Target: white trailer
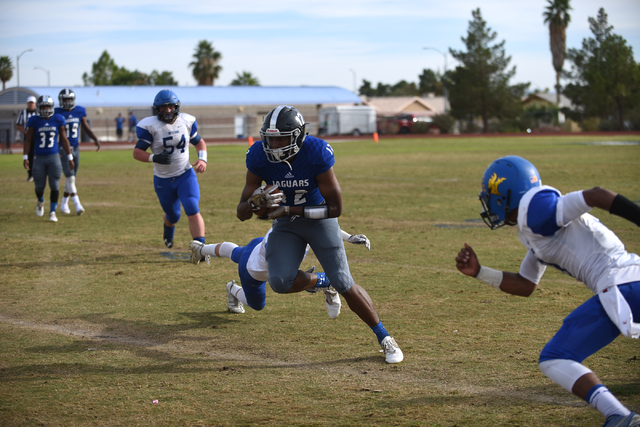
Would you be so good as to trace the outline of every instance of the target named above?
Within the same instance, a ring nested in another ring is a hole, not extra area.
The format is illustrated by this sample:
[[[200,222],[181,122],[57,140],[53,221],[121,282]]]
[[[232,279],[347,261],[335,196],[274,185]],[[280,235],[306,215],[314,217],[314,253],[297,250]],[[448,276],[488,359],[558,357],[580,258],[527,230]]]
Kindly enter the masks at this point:
[[[334,106],[330,107],[323,107],[318,110],[318,119],[320,135],[350,135],[373,134],[376,130],[376,111],[374,107],[370,106]]]

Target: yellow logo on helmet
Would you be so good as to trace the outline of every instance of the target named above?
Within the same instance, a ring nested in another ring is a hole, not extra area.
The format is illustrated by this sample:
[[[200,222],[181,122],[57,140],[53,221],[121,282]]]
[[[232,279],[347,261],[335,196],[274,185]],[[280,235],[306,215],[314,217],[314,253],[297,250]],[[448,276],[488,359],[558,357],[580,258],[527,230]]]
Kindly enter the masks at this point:
[[[499,196],[503,196],[498,192],[498,187],[502,182],[506,180],[506,178],[497,178],[497,174],[495,173],[494,173],[488,182],[489,192],[490,194],[494,194]]]

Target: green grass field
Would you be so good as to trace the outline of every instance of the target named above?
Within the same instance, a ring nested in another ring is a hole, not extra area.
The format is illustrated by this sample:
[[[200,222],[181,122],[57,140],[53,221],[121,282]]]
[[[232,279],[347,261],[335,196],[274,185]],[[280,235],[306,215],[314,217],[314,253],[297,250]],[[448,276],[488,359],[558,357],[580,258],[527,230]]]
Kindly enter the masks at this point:
[[[484,265],[516,272],[525,251],[510,226],[493,232],[480,221],[478,195],[483,170],[497,157],[515,153],[535,163],[545,183],[567,192],[601,185],[640,203],[640,145],[593,144],[605,141],[637,141],[640,137],[571,137],[383,139],[377,145],[371,141],[335,142],[336,171],[345,199],[341,227],[349,232],[367,234],[373,250],[353,245],[346,247],[353,276],[370,293],[383,322],[405,353],[404,363],[387,366],[374,335],[345,305],[339,319],[329,320],[321,294],[278,295],[268,289],[266,309],[237,316],[226,311],[225,282],[238,277],[235,263],[225,259],[211,259],[211,265],[193,265],[187,260],[190,238],[185,213],[176,228],[176,246],[170,251],[162,243],[162,213],[152,186],[152,166],[133,161],[131,151],[83,151],[77,185],[86,214],[79,217],[60,214],[58,224],[47,222],[49,189],[45,194],[45,218],[36,218],[34,185],[27,182],[19,154],[0,158],[0,426],[184,426],[327,425],[474,426],[601,426],[602,415],[546,378],[537,368],[538,354],[568,313],[592,295],[587,288],[569,277],[548,269],[538,290],[529,298],[510,297],[456,271],[454,259],[464,241],[473,246]],[[206,225],[207,243],[230,241],[243,245],[268,231],[269,222],[236,220],[235,210],[244,182],[246,145],[209,146],[208,172],[200,176],[201,210]],[[630,409],[640,411],[640,345],[637,341],[621,338],[585,362]],[[634,224],[601,210],[593,213],[621,237],[628,250],[640,254],[640,233]],[[302,266],[317,265],[311,253]]]

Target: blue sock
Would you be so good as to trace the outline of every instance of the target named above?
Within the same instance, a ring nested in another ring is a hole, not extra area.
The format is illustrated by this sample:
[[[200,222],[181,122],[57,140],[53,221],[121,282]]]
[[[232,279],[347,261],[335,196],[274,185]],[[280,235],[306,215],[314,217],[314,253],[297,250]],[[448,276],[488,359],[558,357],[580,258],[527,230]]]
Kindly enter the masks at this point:
[[[44,203],[44,197],[42,196],[38,197],[37,196],[37,200],[42,203],[43,201]]]
[[[50,212],[55,212],[57,208],[57,202],[55,203],[51,202],[50,205]]]
[[[205,244],[205,238],[203,237],[196,237],[192,239],[200,242],[203,244]]]
[[[586,402],[589,403],[593,394],[597,389],[605,387],[603,384],[598,384],[590,389],[585,398]]]
[[[316,274],[318,278],[315,288],[327,288],[330,286],[330,282],[325,273],[323,272],[321,273],[316,273]]]
[[[164,235],[163,237],[164,239],[173,240],[174,237],[175,227],[169,227],[165,224],[163,224],[164,226]]]
[[[371,328],[374,333],[375,333],[379,343],[381,343],[383,339],[389,335],[385,328],[384,327],[381,321],[377,324],[377,325]]]

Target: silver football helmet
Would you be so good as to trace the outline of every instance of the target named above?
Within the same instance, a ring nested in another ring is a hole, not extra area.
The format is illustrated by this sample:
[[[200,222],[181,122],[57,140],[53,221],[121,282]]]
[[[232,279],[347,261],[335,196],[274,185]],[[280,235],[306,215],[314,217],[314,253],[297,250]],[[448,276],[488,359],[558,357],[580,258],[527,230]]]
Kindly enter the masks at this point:
[[[267,114],[260,132],[264,151],[268,160],[273,163],[278,163],[285,162],[298,153],[306,137],[305,130],[306,125],[303,116],[295,107],[280,105]],[[273,148],[270,139],[274,137],[289,137],[289,143],[285,147],[277,148]]]
[[[61,90],[58,97],[60,107],[66,110],[72,110],[75,106],[76,98],[75,93],[70,89],[66,88]]]
[[[36,104],[36,113],[42,117],[46,119],[52,117],[54,113],[54,102],[53,98],[48,95],[42,95],[37,99]]]

